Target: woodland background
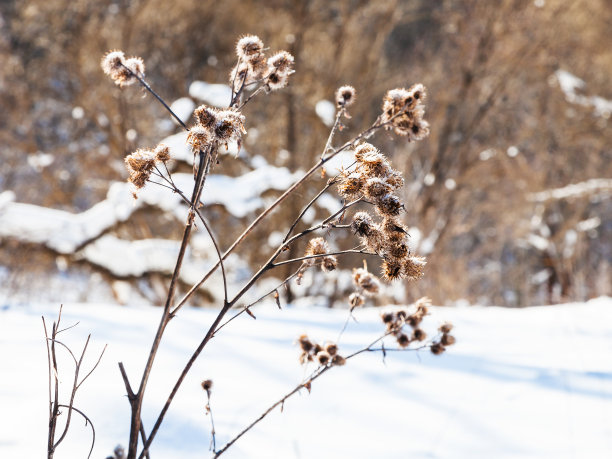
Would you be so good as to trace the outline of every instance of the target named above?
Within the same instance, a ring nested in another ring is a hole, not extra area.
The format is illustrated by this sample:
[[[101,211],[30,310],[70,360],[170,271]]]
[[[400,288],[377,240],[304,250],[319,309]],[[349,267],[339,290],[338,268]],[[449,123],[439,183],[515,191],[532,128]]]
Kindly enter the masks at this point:
[[[338,85],[352,84],[359,95],[346,131],[356,133],[377,118],[385,90],[421,82],[428,87],[426,118],[432,126],[430,138],[415,145],[380,133],[373,140],[406,176],[406,223],[412,227],[416,254],[429,256],[426,274],[421,282],[397,286],[410,301],[427,293],[437,305],[463,301],[515,306],[574,301],[612,294],[612,132],[610,128],[612,56],[612,3],[608,0],[412,1],[210,1],[4,0],[0,4],[0,192],[13,191],[15,201],[81,214],[105,198],[111,182],[126,180],[123,157],[139,147],[147,147],[178,131],[161,107],[137,89],[119,90],[103,74],[98,63],[105,52],[116,48],[145,59],[150,84],[169,101],[185,96],[193,80],[224,84],[235,61],[234,46],[240,34],[258,34],[271,49],[288,49],[296,58],[296,71],[287,89],[247,106],[246,155],[225,157],[213,173],[237,177],[255,167],[244,157],[262,156],[271,166],[307,169],[321,153],[329,130],[316,113],[316,102],[332,99]],[[61,252],[5,234],[0,243],[2,298],[61,300],[97,300],[96,293],[125,303],[125,288],[133,293],[128,297],[159,304],[167,274],[150,270],[138,276],[119,275],[74,253]],[[128,241],[152,238],[179,239],[182,225],[168,213],[145,205],[107,231]],[[267,256],[271,231],[287,224],[328,178],[313,180],[252,236],[244,253],[252,267]],[[203,209],[225,246],[243,230],[253,213],[238,218],[222,206],[210,205]],[[323,292],[331,303],[343,300],[342,283],[337,281]],[[194,304],[209,304],[212,297],[202,294]],[[190,171],[189,165],[177,163],[177,170]],[[268,189],[264,200],[279,193]],[[293,288],[286,293],[290,300],[297,294]],[[347,269],[359,260],[346,260]]]

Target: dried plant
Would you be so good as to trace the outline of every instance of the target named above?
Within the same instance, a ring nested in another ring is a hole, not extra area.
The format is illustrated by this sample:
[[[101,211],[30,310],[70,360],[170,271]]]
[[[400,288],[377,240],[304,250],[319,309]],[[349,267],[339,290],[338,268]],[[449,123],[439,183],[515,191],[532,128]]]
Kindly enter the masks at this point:
[[[87,458],[91,456],[95,442],[95,429],[89,417],[82,411],[74,406],[75,397],[78,390],[98,366],[106,349],[105,345],[93,367],[85,376],[81,376],[82,365],[89,343],[91,334],[89,335],[78,358],[68,345],[58,339],[59,334],[74,328],[77,324],[60,329],[62,314],[62,306],[57,319],[53,323],[49,332],[45,318],[42,317],[47,349],[48,371],[49,413],[47,455],[48,459],[53,458],[56,450],[66,437],[71,423],[73,411],[84,418],[86,425],[90,425],[92,432],[92,442]],[[63,348],[70,356],[74,364],[72,385],[71,385],[67,404],[60,401],[60,371],[58,363],[57,346]],[[67,412],[63,430],[60,436],[56,438],[59,418],[63,413],[59,410],[64,408]]]
[[[416,279],[422,276],[425,260],[410,253],[406,228],[399,217],[406,208],[396,192],[405,184],[401,172],[393,168],[388,158],[368,141],[377,131],[388,130],[413,142],[428,136],[429,128],[424,116],[425,86],[417,84],[408,89],[393,89],[384,96],[381,114],[369,127],[338,146],[334,146],[337,133],[345,129],[344,120],[351,118],[347,110],[356,101],[356,90],[350,86],[342,86],[336,92],[337,115],[318,161],[251,222],[239,237],[223,252],[208,222],[200,210],[200,200],[207,176],[219,161],[219,148],[232,142],[241,145],[242,136],[246,133],[246,119],[241,110],[254,98],[284,88],[294,72],[294,57],[283,50],[268,57],[263,42],[258,37],[249,35],[239,39],[236,46],[237,62],[230,74],[231,98],[225,110],[203,105],[194,111],[195,124],[187,127],[145,80],[143,60],[136,58],[126,59],[122,51],[112,51],[102,59],[102,68],[120,88],[138,82],[163,105],[188,133],[187,141],[194,154],[194,183],[190,197],[177,187],[167,166],[172,154],[166,146],[137,150],[125,159],[136,199],[139,190],[148,184],[166,187],[178,194],[189,207],[181,245],[157,332],[137,388],[133,388],[123,364],[119,363],[131,408],[131,428],[127,455],[128,459],[145,457],[181,384],[205,346],[224,327],[243,313],[253,316],[252,306],[272,294],[280,308],[279,289],[294,279],[299,282],[307,269],[318,266],[326,273],[336,269],[339,258],[349,254],[361,254],[382,259],[383,280]],[[146,434],[141,419],[143,400],[150,374],[166,327],[191,297],[219,267],[223,276],[224,300],[216,318],[185,365],[150,431]],[[266,217],[337,154],[353,151],[355,161],[326,184],[301,211],[289,227],[280,245],[233,296],[229,295],[224,261]],[[387,327],[378,339],[362,349],[347,356],[341,355],[337,342],[315,343],[304,335],[297,340],[302,350],[299,360],[304,364],[315,362],[319,366],[308,378],[271,407],[225,446],[217,450],[210,401],[212,380],[203,381],[202,386],[207,395],[206,411],[211,417],[211,448],[216,458],[275,408],[303,388],[309,389],[312,382],[333,367],[343,365],[350,359],[365,352],[386,352],[383,339],[394,336],[401,350],[429,348],[437,355],[455,340],[444,331],[439,338],[429,341],[418,325],[427,313],[427,300],[422,299],[415,305],[416,311],[410,314],[404,308],[394,313],[390,321],[383,320]],[[175,300],[179,274],[196,218],[207,231],[216,249],[218,261],[181,299]],[[241,308],[230,318],[222,322],[226,315],[266,273],[287,265],[296,265],[297,269],[274,288],[254,302]],[[296,231],[306,213],[324,193],[335,186],[344,203],[340,209],[321,221],[301,231]],[[355,292],[349,297],[351,310],[365,304],[365,297],[377,295],[382,290],[378,278],[368,270],[364,260],[364,267],[354,269]],[[333,250],[323,235],[308,239],[303,256],[292,258],[285,255],[303,239],[320,230],[353,233],[359,242],[355,248]],[[345,215],[359,206],[373,208],[355,213],[349,223],[345,223]],[[414,329],[409,337],[403,330],[407,324]],[[419,343],[418,347],[408,347],[413,343]]]

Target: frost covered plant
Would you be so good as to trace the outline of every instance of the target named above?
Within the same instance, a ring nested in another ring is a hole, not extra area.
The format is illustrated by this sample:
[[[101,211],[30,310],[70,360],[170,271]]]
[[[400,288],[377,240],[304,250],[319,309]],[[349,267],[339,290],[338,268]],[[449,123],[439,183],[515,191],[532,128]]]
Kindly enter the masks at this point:
[[[351,119],[346,109],[355,105],[356,89],[348,85],[341,86],[335,93],[337,113],[327,141],[314,165],[290,186],[262,212],[254,218],[230,246],[222,250],[207,219],[203,215],[201,199],[207,176],[218,161],[217,151],[220,147],[234,141],[240,146],[248,124],[242,109],[258,95],[265,95],[285,87],[294,71],[294,58],[289,52],[281,51],[268,55],[261,39],[253,34],[240,37],[236,45],[236,64],[230,73],[231,100],[225,109],[202,105],[194,109],[194,125],[187,126],[145,80],[144,63],[140,58],[126,58],[122,51],[111,51],[102,58],[102,69],[120,88],[138,83],[161,103],[187,133],[186,140],[194,155],[194,178],[191,193],[187,194],[176,186],[168,165],[173,154],[167,146],[159,145],[153,149],[139,149],[125,158],[130,182],[137,192],[149,183],[167,188],[179,195],[189,209],[177,258],[158,327],[138,384],[133,386],[123,365],[119,365],[131,408],[130,434],[126,458],[145,458],[182,383],[210,340],[232,321],[245,313],[254,318],[253,306],[270,295],[281,309],[279,290],[293,279],[300,280],[306,270],[318,266],[327,274],[336,269],[342,257],[349,253],[382,259],[383,280],[416,279],[422,276],[425,259],[410,254],[407,229],[401,221],[401,214],[406,208],[399,195],[404,182],[401,172],[393,169],[388,158],[366,139],[387,128],[411,141],[423,139],[429,132],[424,116],[425,88],[418,83],[408,90],[396,89],[388,92],[383,101],[383,113],[366,129],[344,141],[337,143],[336,134],[344,129],[341,119]],[[220,270],[223,278],[223,303],[208,330],[204,332],[200,343],[187,360],[151,429],[146,433],[141,421],[144,396],[154,362],[166,329],[182,308],[216,270]],[[440,329],[440,337],[427,343],[425,334],[418,325],[427,312],[427,302],[421,299],[413,313],[398,311],[391,318],[382,336],[359,351],[349,355],[340,354],[338,340],[318,343],[303,335],[298,338],[301,363],[315,363],[318,369],[221,448],[217,448],[210,404],[212,380],[205,380],[201,385],[207,396],[207,412],[210,416],[212,431],[211,449],[215,458],[221,455],[276,407],[303,388],[309,389],[312,382],[330,369],[343,365],[350,359],[364,352],[385,351],[382,340],[389,336],[394,336],[401,350],[407,350],[414,341],[438,354],[454,342],[448,325]],[[262,221],[329,161],[344,150],[354,152],[354,164],[329,181],[300,212],[290,224],[282,241],[254,273],[233,295],[229,295],[224,262]],[[196,222],[208,232],[219,260],[180,298],[176,298],[182,264]],[[365,304],[367,298],[376,296],[384,289],[378,278],[369,271],[365,263],[353,270],[354,291],[348,299],[351,311]],[[331,186],[336,186],[343,202],[341,208],[324,219],[304,229],[298,230],[299,225],[304,225],[303,216]],[[250,304],[239,307],[244,296],[266,274],[288,264],[298,268],[277,286]],[[327,234],[335,231],[351,233],[359,239],[360,247],[332,250],[326,238],[316,232]],[[291,258],[287,255],[293,247],[303,250],[303,256]],[[407,323],[413,330],[408,334],[402,330]],[[352,214],[358,205],[367,207]],[[232,309],[236,312],[229,318],[225,318]]]

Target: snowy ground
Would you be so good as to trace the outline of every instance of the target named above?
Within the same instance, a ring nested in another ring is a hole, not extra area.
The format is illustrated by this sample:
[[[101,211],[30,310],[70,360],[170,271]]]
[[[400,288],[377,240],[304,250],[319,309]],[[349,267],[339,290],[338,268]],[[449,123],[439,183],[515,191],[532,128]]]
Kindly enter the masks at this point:
[[[335,368],[314,383],[311,395],[305,392],[287,401],[283,412],[276,411],[243,438],[224,457],[243,458],[612,458],[612,298],[602,298],[581,304],[515,310],[490,307],[434,308],[428,320],[431,330],[447,319],[454,323],[458,344],[439,358],[426,352],[389,353],[384,364],[380,354],[361,355],[341,368]],[[269,405],[298,383],[305,373],[298,363],[294,339],[304,331],[317,340],[334,339],[346,318],[346,311],[311,308],[285,308],[282,312],[270,305],[256,309],[257,321],[242,316],[213,340],[185,383],[153,447],[152,458],[209,458],[209,418],[204,414],[205,396],[198,383],[205,378],[214,379],[212,406],[216,424],[218,444],[223,444]],[[92,417],[98,437],[92,457],[103,458],[127,438],[128,407],[116,362],[123,361],[133,380],[142,367],[159,315],[159,309],[87,304],[69,304],[64,306],[64,325],[80,321],[79,326],[65,334],[65,341],[77,350],[90,331],[92,335],[90,361],[106,342],[109,347],[100,367],[78,393],[75,405]],[[46,356],[40,315],[53,319],[58,306],[6,306],[0,313],[0,403],[4,410],[0,420],[0,457],[15,458],[45,457],[47,385]],[[175,376],[212,319],[213,310],[185,310],[169,327],[146,396],[144,424],[150,426]],[[348,354],[380,334],[379,310],[365,309],[357,312],[358,323],[352,323],[340,343],[340,350]],[[57,459],[86,457],[90,432],[78,419],[56,454]],[[69,383],[68,371],[61,376]]]

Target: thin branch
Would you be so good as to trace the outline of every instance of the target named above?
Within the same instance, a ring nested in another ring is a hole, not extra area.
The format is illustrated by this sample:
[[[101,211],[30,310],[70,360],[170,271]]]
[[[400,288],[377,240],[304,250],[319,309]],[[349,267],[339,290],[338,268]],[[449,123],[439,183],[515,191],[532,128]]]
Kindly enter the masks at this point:
[[[310,207],[329,189],[332,185],[336,183],[334,178],[328,182],[324,188],[320,190],[317,194],[302,210],[289,229],[284,237],[283,242],[286,242],[295,228],[301,220]]]
[[[157,99],[171,115],[185,130],[189,131],[189,129],[186,125],[178,116],[167,104],[151,87],[147,82],[136,73],[123,64],[119,64],[126,70],[130,72],[129,73],[139,81],[141,85]]]
[[[92,442],[89,453],[87,457],[89,459],[91,456],[95,443],[96,435],[94,426],[91,420],[85,414],[85,413],[73,406],[69,406],[61,404],[57,405],[60,407],[68,408],[71,412],[73,410],[82,416],[85,420],[85,425],[89,424],[92,430]]]
[[[102,358],[107,347],[106,343],[96,363],[83,379],[79,383],[76,388],[78,389],[81,385],[95,370],[99,364]]]
[[[330,132],[329,136],[324,149],[321,155],[321,159],[324,158],[325,154],[331,149],[331,145],[336,131],[340,123],[340,119],[343,114],[344,114],[346,109],[343,106],[336,114],[335,120]]]
[[[257,418],[240,432],[212,457],[216,458],[220,456],[240,438],[260,422],[271,412],[278,406],[283,406],[285,401],[304,388],[310,391],[312,382],[334,367],[333,365],[326,365],[318,368],[303,382],[298,385],[280,399],[274,403]],[[364,352],[384,352],[391,350],[382,347],[378,348],[372,347],[381,342],[386,336],[390,336],[388,332],[375,340],[367,346],[351,354],[344,359],[348,360]],[[417,351],[429,346],[429,344],[416,348],[404,348],[392,349],[395,351]]]
[[[348,249],[343,251],[331,252],[323,254],[318,254],[305,256],[283,261],[274,263],[272,265],[274,268],[288,264],[311,259],[322,258],[329,256],[337,256],[347,254],[361,254],[378,256],[378,253],[369,252],[362,249]]]
[[[74,377],[72,389],[70,397],[68,413],[64,430],[62,434],[59,439],[55,442],[54,447],[55,449],[63,441],[68,432],[69,427],[71,420],[72,411],[71,407],[73,406],[76,393],[78,389],[78,381],[80,369],[90,340],[91,335],[88,335],[85,343],[80,357],[74,371]]]
[[[303,269],[300,268],[284,280],[274,288],[261,296],[256,300],[244,307],[238,312],[233,316],[218,327],[214,332],[213,337],[223,328],[239,316],[246,312],[250,312],[250,308],[252,307],[267,297],[275,292],[280,288],[287,284],[290,280],[296,277]]]

